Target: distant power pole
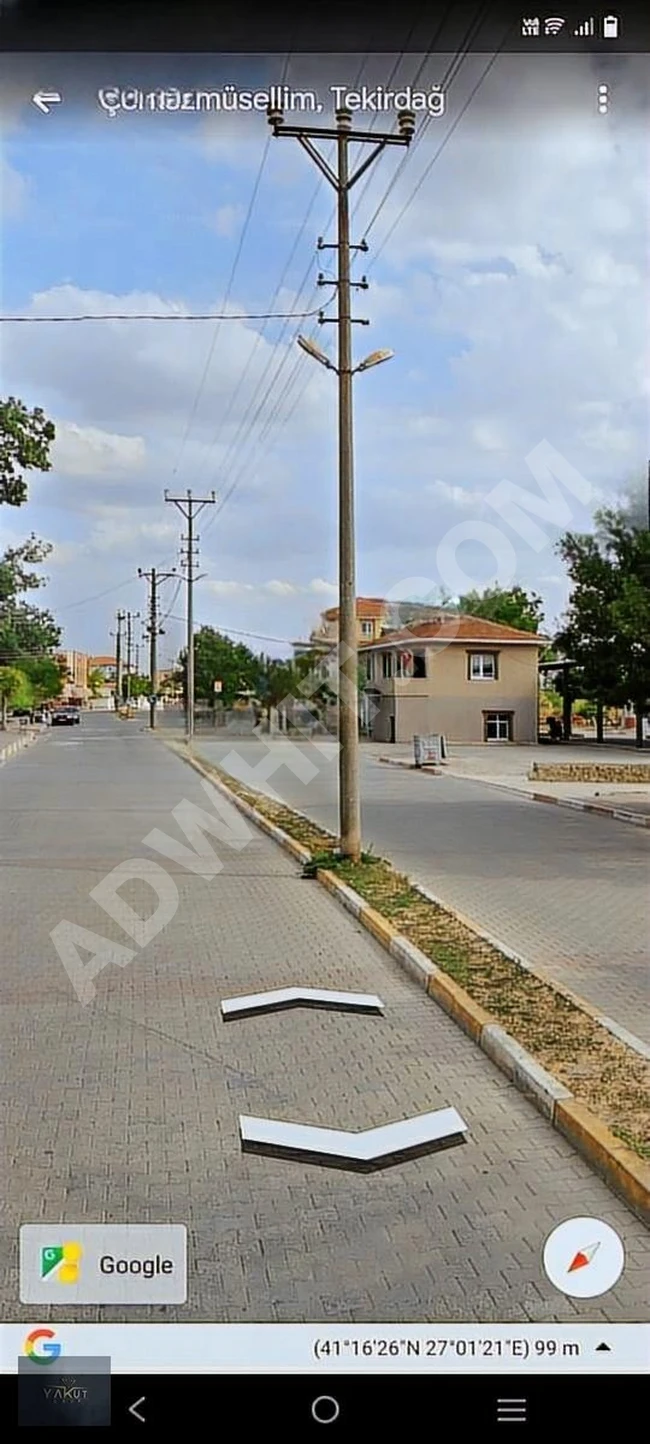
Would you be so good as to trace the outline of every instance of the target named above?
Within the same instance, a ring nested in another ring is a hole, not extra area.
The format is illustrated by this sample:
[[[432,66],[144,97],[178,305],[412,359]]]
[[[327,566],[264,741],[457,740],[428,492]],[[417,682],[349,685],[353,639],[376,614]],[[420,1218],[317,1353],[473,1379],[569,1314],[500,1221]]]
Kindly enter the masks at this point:
[[[116,618],[117,625],[116,638],[116,707],[119,707],[122,700],[122,627],[125,619],[125,615],[123,611],[118,611]]]
[[[344,856],[358,861],[361,849],[361,809],[359,753],[358,650],[356,595],[356,548],[355,544],[352,377],[357,372],[388,358],[386,353],[375,352],[356,368],[352,365],[352,339],[351,290],[367,288],[365,280],[355,283],[351,279],[351,251],[368,249],[365,242],[353,247],[350,238],[350,193],[354,185],[388,146],[409,146],[415,131],[415,114],[405,109],[397,113],[398,132],[369,132],[354,128],[352,114],[343,108],[336,110],[335,127],[286,126],[281,107],[272,103],[268,108],[268,120],[274,136],[296,138],[335,191],[337,198],[337,243],[330,248],[337,252],[338,342],[338,364],[335,368],[309,341],[303,348],[338,372],[339,466],[339,781],[340,846]],[[336,164],[330,165],[317,147],[316,141],[336,141]],[[355,168],[350,167],[350,146],[372,147]],[[327,248],[319,241],[319,249]],[[319,284],[327,284],[320,276]]]
[[[186,569],[187,583],[187,618],[186,711],[186,737],[189,743],[194,735],[194,675],[195,671],[194,646],[193,589],[195,578],[195,562],[198,556],[198,540],[194,532],[194,521],[205,507],[216,503],[216,495],[214,491],[207,497],[197,499],[188,488],[184,496],[171,496],[165,489],[164,498],[166,503],[175,505],[187,522],[188,529],[186,538],[182,538],[186,551],[183,561]]]
[[[149,667],[150,689],[150,717],[149,726],[152,731],[156,726],[156,713],[158,682],[157,639],[163,630],[160,624],[158,610],[158,587],[161,581],[173,578],[176,574],[175,568],[170,572],[162,573],[153,568],[148,572],[138,568],[138,575],[149,582],[149,607],[148,620],[146,627],[149,637],[150,648]]]
[[[131,679],[133,667],[133,651],[134,647],[133,626],[133,622],[140,618],[140,612],[134,613],[127,611],[125,615],[126,623],[126,665],[124,683],[124,700],[129,702],[131,693]]]

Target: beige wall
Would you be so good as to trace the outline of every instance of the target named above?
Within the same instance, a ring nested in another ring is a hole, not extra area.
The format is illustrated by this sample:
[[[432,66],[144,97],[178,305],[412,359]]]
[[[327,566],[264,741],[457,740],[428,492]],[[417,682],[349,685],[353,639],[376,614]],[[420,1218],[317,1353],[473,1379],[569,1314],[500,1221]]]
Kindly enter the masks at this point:
[[[438,649],[427,647],[427,678],[422,680],[378,679],[372,684],[382,695],[373,729],[373,738],[386,743],[391,737],[391,716],[395,717],[395,742],[410,742],[417,733],[443,733],[451,742],[468,743],[484,741],[484,712],[508,712],[513,714],[512,740],[517,743],[531,743],[537,741],[537,723],[538,649],[522,645],[500,645],[497,681],[468,681],[468,651],[480,651],[479,647],[468,647],[463,643]]]

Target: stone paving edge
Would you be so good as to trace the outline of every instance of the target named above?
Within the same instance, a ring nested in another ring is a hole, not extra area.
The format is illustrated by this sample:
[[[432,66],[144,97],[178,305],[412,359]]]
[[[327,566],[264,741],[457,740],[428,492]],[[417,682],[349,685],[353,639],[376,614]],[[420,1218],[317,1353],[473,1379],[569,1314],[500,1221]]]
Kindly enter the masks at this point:
[[[368,905],[363,898],[329,870],[319,869],[315,877],[404,969],[415,982],[448,1014],[520,1091],[575,1148],[644,1224],[650,1228],[650,1166],[623,1144],[586,1106],[578,1102],[568,1089],[545,1070],[488,1013],[389,922]],[[265,834],[272,838],[298,861],[305,862],[311,859],[311,853],[229,788],[213,771],[187,750],[187,746],[169,740],[164,744],[207,779]],[[589,1015],[606,1026],[608,1021],[588,1006]],[[445,906],[446,910],[477,932],[477,928]]]
[[[29,734],[20,736],[14,741],[0,749],[0,766],[4,765],[10,758],[16,755],[21,751],[38,740],[40,733],[36,733],[30,732]]]

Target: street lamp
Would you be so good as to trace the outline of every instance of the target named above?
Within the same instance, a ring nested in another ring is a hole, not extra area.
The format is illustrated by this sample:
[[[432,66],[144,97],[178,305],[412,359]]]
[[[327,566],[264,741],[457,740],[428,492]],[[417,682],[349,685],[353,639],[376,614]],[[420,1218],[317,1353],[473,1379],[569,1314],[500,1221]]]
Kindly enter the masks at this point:
[[[301,349],[326,368],[335,372],[340,375],[339,369],[320,347],[310,339],[302,336],[297,336],[297,343]],[[351,370],[349,374],[353,375],[366,371],[391,359],[395,353],[388,348],[371,352],[364,360]]]

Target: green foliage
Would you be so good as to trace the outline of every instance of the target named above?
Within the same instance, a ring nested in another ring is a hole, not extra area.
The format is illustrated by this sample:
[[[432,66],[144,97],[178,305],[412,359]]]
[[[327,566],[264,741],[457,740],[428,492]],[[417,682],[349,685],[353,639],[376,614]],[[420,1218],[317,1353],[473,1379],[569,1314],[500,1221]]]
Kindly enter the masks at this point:
[[[100,669],[91,669],[88,673],[87,682],[88,688],[93,698],[97,697],[102,690],[105,684],[104,675]]]
[[[561,539],[558,549],[567,567],[572,585],[572,593],[564,626],[557,640],[569,658],[576,661],[577,670],[572,680],[572,690],[587,698],[611,705],[634,704],[639,724],[637,735],[641,743],[641,718],[650,708],[650,531],[644,526],[637,526],[625,511],[608,509],[596,514],[597,532],[592,535],[568,534]]]
[[[6,401],[0,401],[0,503],[18,507],[27,500],[28,485],[24,472],[36,470],[44,473],[51,469],[50,448],[55,438],[55,427],[46,417],[41,408],[29,409],[22,401],[10,396]]]
[[[128,693],[133,698],[144,696],[149,696],[151,693],[151,682],[148,676],[131,675],[128,681]]]
[[[195,698],[213,702],[215,698],[214,687],[215,680],[221,680],[222,689],[216,698],[226,707],[231,707],[241,691],[257,691],[262,671],[261,660],[242,644],[235,643],[212,627],[204,626],[195,633],[194,645]],[[186,691],[186,653],[182,652],[180,659],[183,690]]]
[[[40,658],[25,658],[21,660],[20,669],[25,676],[31,688],[32,700],[35,705],[46,701],[54,700],[60,696],[63,689],[65,678],[65,667],[58,663],[54,658],[44,657]]]
[[[32,705],[32,695],[30,685],[23,672],[14,666],[0,666],[0,727],[4,730],[6,726],[7,707],[11,706],[16,707],[28,707]]]
[[[503,589],[498,586],[487,589],[483,592],[473,591],[459,598],[459,612],[471,615],[535,634],[539,632],[543,625],[543,600],[535,593],[528,593],[521,587],[517,585],[509,589]]]

